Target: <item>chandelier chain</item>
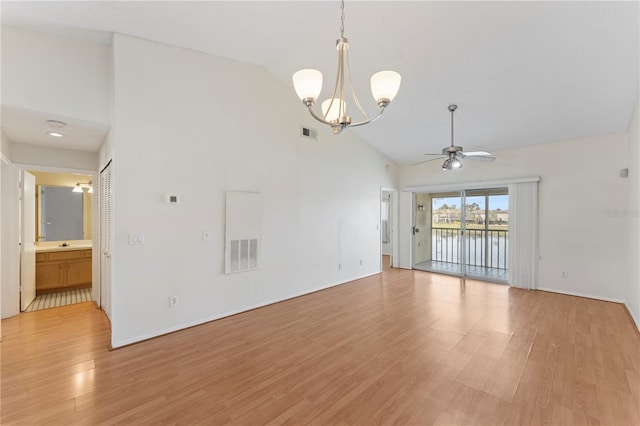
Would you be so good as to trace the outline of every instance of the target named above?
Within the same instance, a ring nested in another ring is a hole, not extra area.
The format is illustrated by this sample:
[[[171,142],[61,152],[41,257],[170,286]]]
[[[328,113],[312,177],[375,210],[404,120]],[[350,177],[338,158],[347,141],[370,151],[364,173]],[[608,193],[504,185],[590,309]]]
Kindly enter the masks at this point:
[[[340,28],[341,38],[344,38],[344,22],[345,18],[344,9],[344,0],[341,0],[341,24]]]

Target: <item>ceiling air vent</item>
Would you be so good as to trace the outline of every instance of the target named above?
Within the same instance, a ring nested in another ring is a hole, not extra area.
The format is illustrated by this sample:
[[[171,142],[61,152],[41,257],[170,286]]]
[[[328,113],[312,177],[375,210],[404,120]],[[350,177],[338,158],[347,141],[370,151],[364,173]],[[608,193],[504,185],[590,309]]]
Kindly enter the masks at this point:
[[[309,127],[304,126],[300,126],[300,136],[302,139],[306,139],[317,140],[317,130]]]

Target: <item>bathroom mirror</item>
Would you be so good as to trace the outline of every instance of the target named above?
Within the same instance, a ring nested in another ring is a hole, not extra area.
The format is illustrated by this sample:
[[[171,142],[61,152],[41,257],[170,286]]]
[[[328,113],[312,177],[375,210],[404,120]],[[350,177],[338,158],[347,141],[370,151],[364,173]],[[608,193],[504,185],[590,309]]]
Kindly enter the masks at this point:
[[[38,241],[62,241],[91,239],[90,227],[85,226],[85,217],[90,217],[91,195],[84,192],[73,192],[73,187],[42,185],[38,185],[37,213],[36,211]]]

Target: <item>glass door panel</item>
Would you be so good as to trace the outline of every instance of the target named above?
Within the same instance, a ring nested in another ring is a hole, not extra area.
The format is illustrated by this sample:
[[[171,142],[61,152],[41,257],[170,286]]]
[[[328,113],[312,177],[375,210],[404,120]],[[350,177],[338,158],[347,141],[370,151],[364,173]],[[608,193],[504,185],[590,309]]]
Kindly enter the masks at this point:
[[[430,198],[429,194],[415,194],[414,207],[415,205],[414,214],[413,241],[414,249],[414,264],[419,269],[425,270],[428,266],[431,256],[431,245],[429,240],[430,234],[430,208],[429,203]]]
[[[465,222],[467,247],[467,262],[466,275],[473,278],[477,278],[500,282],[507,282],[508,224],[508,188],[497,188],[495,189],[471,190],[465,191],[466,197],[466,204],[465,209],[467,218]]]
[[[424,194],[416,194],[416,201],[414,239],[414,268],[429,271],[460,275],[464,274],[462,227],[462,195],[459,191],[452,193]]]

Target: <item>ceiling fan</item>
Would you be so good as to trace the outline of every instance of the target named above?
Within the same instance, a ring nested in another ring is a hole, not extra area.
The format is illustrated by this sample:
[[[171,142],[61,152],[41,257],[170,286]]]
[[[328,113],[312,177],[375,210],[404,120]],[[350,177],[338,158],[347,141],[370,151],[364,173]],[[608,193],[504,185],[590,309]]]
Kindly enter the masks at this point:
[[[494,161],[495,159],[492,154],[486,151],[477,151],[465,152],[461,146],[454,146],[454,113],[457,109],[457,105],[449,105],[448,109],[451,113],[451,145],[442,149],[442,153],[436,154],[424,154],[428,156],[438,156],[412,165],[416,165],[444,158],[446,158],[442,166],[442,170],[452,170],[462,168],[462,159],[478,160],[488,162]]]

